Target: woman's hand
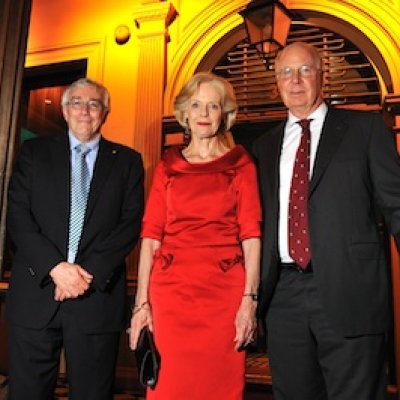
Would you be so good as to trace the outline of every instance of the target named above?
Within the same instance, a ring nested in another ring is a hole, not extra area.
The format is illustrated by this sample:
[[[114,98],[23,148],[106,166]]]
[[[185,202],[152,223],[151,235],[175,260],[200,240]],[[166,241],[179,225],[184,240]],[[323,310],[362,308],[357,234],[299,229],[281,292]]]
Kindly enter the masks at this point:
[[[154,254],[161,244],[160,241],[149,238],[142,238],[139,261],[138,280],[136,296],[135,300],[136,304],[133,309],[130,327],[128,330],[130,347],[132,350],[136,350],[139,335],[141,330],[144,326],[148,326],[151,332],[153,329],[153,321],[150,303],[148,302],[149,296],[148,292],[150,277],[153,261]]]
[[[129,344],[131,349],[136,350],[138,338],[141,330],[144,326],[148,326],[151,332],[153,329],[153,323],[151,309],[149,304],[144,304],[146,305],[139,306],[139,308],[133,310],[133,314],[131,319],[130,328],[128,329],[129,337]]]
[[[256,329],[256,311],[257,303],[247,296],[243,298],[241,304],[236,315],[235,323],[236,331],[236,335],[234,339],[235,345],[235,351],[240,351],[241,350],[254,340],[254,333]]]

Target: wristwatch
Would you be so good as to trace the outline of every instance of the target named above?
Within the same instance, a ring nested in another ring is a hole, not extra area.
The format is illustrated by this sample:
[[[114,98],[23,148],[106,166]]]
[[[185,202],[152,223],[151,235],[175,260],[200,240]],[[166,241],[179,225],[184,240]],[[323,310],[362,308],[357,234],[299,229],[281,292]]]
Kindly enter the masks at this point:
[[[257,293],[246,293],[242,296],[245,297],[250,297],[253,301],[257,302],[259,299],[259,297]]]

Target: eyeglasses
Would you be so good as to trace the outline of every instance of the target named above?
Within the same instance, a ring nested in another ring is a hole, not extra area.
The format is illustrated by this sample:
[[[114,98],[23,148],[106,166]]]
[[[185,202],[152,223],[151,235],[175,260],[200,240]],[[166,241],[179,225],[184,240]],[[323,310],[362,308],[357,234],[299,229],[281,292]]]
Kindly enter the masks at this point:
[[[276,74],[279,79],[286,80],[292,79],[296,72],[297,72],[300,77],[305,78],[311,77],[318,70],[316,67],[305,64],[297,68],[290,67],[288,66],[284,67],[276,73]]]
[[[82,99],[74,98],[67,102],[66,104],[70,106],[72,109],[77,110],[81,110],[87,108],[91,111],[100,111],[103,107],[103,103],[99,100],[93,99],[86,102],[85,103]]]

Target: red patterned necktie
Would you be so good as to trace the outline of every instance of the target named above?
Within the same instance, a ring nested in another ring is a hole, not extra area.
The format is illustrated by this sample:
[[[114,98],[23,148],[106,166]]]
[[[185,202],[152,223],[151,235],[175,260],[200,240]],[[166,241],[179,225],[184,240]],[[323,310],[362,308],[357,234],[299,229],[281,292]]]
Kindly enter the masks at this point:
[[[302,127],[301,140],[298,148],[296,154],[291,185],[289,201],[289,221],[288,225],[289,233],[289,253],[291,257],[299,267],[305,269],[309,264],[311,257],[308,223],[308,201],[309,179],[310,153],[310,120],[304,119],[297,122]]]

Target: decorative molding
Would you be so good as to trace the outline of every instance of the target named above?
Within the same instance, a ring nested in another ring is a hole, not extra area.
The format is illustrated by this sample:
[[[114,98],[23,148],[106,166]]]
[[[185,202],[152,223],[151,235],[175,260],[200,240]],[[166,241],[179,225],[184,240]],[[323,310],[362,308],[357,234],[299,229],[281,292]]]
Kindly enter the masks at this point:
[[[103,81],[103,72],[105,55],[105,39],[96,39],[89,41],[62,44],[56,46],[44,48],[31,49],[26,56],[25,67],[29,67],[82,59],[87,59],[87,76],[92,79],[101,82]]]
[[[135,104],[135,115],[139,116],[135,119],[133,147],[141,153],[144,162],[145,176],[145,189],[147,194],[153,177],[155,168],[160,158],[162,137],[161,127],[163,90],[165,85],[166,63],[167,58],[166,51],[167,47],[168,27],[176,14],[175,10],[170,2],[155,3],[151,2],[146,2],[133,13],[137,28],[138,48],[139,53],[137,68],[135,72],[138,78],[137,83],[137,100]],[[132,279],[136,274],[135,267],[137,263],[137,252],[128,258],[128,278]]]
[[[138,81],[137,93],[140,100],[136,104],[136,115],[141,116],[135,120],[135,132],[139,132],[134,137],[134,148],[141,152],[145,163],[145,189],[149,188],[156,165],[161,155],[161,145],[162,137],[161,126],[163,90],[165,84],[166,64],[167,56],[166,51],[167,47],[168,27],[176,15],[176,11],[170,2],[156,3],[152,2],[138,7],[133,14],[138,30],[137,34],[139,41],[139,55],[137,71]]]
[[[168,27],[176,17],[176,10],[170,2],[166,2],[156,3],[152,2],[136,9],[133,14],[133,18],[138,29],[137,35],[139,39],[160,34],[165,34]]]
[[[193,74],[203,58],[211,48],[216,43],[226,34],[244,22],[238,13],[241,10],[247,5],[248,1],[240,0],[234,0],[230,1],[222,0],[215,1],[194,17],[183,29],[180,35],[181,39],[175,46],[177,50],[174,54],[170,55],[170,60],[167,83],[164,101],[164,115],[171,114],[173,109],[173,102],[176,95],[184,84]]]
[[[400,3],[386,0],[382,7],[382,0],[326,0],[322,2],[318,0],[287,0],[286,5],[290,10],[308,13],[319,13],[321,18],[334,18],[347,24],[360,32],[360,36],[364,35],[362,48],[370,47],[368,53],[376,53],[376,59],[383,59],[386,65],[376,64],[377,69],[384,67],[385,71],[377,72],[378,76],[382,76],[386,84],[384,89],[388,92],[400,90],[400,70],[398,66],[400,62],[400,28],[399,13]],[[182,86],[194,73],[208,51],[224,36],[242,23],[241,17],[237,13],[247,5],[248,1],[239,0],[229,2],[221,0],[217,0],[196,15],[183,26],[178,36],[180,40],[174,45],[176,49],[175,53],[170,55],[170,59],[167,84],[164,101],[164,116],[172,113],[174,98]]]
[[[384,6],[381,0],[326,0],[322,2],[319,0],[288,0],[288,7],[293,9],[317,12],[325,14],[327,17],[332,16],[344,21],[356,28],[366,36],[372,45],[376,47],[384,59],[390,74],[393,84],[392,91],[400,91],[400,71],[398,67],[400,63],[400,30],[399,5],[392,2],[385,1]]]

